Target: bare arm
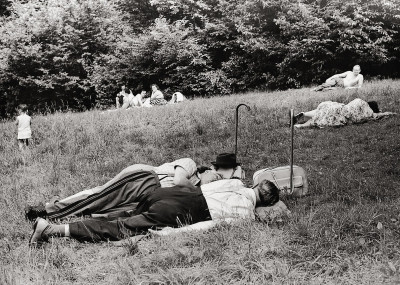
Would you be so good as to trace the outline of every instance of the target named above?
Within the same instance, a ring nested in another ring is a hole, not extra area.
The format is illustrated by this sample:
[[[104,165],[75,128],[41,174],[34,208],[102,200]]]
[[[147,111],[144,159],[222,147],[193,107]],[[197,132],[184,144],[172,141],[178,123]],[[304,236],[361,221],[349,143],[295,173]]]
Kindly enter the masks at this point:
[[[153,235],[158,236],[165,236],[172,235],[189,232],[196,231],[204,231],[210,229],[218,224],[217,223],[217,222],[210,220],[212,221],[207,221],[199,222],[191,225],[183,226],[185,227],[176,228],[166,227],[159,231],[149,229],[148,231],[152,233]]]
[[[210,229],[216,226],[221,222],[225,222],[229,224],[233,223],[238,220],[234,218],[227,218],[225,219],[216,221],[214,220],[205,221],[196,223],[191,225],[187,225],[179,228],[175,228],[167,227],[159,231],[149,229],[148,231],[152,233],[153,235],[158,236],[165,236],[196,231],[205,231]]]
[[[193,185],[189,180],[189,173],[183,168],[179,166],[176,166],[175,168],[174,179],[173,181],[175,185],[180,186],[193,186]]]
[[[383,117],[394,115],[397,115],[397,113],[389,112],[382,112],[378,113],[374,113],[373,115],[373,119],[379,119]]]
[[[363,84],[363,75],[360,75],[360,78],[358,84],[358,88],[361,88]]]
[[[234,170],[234,171],[231,178],[237,178],[243,180],[245,179],[245,173],[241,167],[242,166],[237,166]]]
[[[346,77],[348,73],[348,71],[346,71],[346,72],[338,74],[336,74],[332,76],[329,78],[327,79],[329,80],[335,78],[341,77],[342,78]]]
[[[142,97],[142,95],[141,94],[137,94],[136,97],[138,101],[138,106],[141,106],[139,107],[143,106]]]
[[[208,230],[212,228],[218,224],[219,223],[214,221],[210,220],[212,221],[204,221],[178,228],[166,227],[161,230],[155,230],[149,229],[148,231],[154,236],[160,236],[158,237],[174,235],[182,233],[186,233],[196,231],[204,231]],[[117,246],[121,246],[129,244],[129,241],[132,242],[132,241],[137,242],[138,238],[139,237],[133,237],[129,240],[125,240],[117,242],[112,242]],[[144,236],[145,235],[141,235],[139,239],[143,238]]]

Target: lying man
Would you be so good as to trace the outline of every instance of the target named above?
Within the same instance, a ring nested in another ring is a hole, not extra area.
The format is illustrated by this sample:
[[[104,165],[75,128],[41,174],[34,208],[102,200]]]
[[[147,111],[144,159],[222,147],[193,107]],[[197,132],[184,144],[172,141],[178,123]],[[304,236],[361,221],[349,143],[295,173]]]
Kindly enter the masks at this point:
[[[343,73],[334,75],[329,78],[322,84],[311,90],[314,91],[319,91],[332,90],[338,88],[336,87],[341,87],[347,89],[361,88],[363,84],[363,79],[364,81],[363,75],[360,74],[361,69],[359,65],[355,65],[352,71],[347,71]]]
[[[51,224],[39,217],[35,222],[29,244],[33,245],[45,241],[50,237],[70,237],[82,241],[96,242],[121,240],[131,236],[143,234],[150,229],[156,229],[160,227],[178,227],[183,226],[184,231],[209,229],[221,221],[231,222],[240,219],[255,219],[254,211],[256,206],[267,206],[272,205],[279,201],[279,190],[272,182],[264,180],[255,188],[246,188],[240,179],[224,179],[197,187],[191,186],[176,186],[163,188],[158,185],[151,185],[149,190],[142,193],[138,198],[139,204],[130,217],[115,219],[98,219],[86,220],[59,225]],[[153,173],[143,171],[143,176],[149,176]],[[204,175],[215,175],[211,171]]]
[[[44,206],[28,206],[25,211],[25,218],[33,222],[37,217],[42,217],[50,219],[58,219],[72,216],[89,215],[93,217],[106,217],[129,216],[135,209],[138,204],[137,198],[149,188],[153,187],[159,183],[161,187],[184,186],[196,186],[220,179],[226,179],[235,177],[240,179],[244,178],[244,173],[237,162],[235,154],[222,154],[217,156],[216,162],[213,164],[220,166],[218,172],[204,166],[201,171],[196,167],[196,163],[191,158],[184,158],[156,167],[143,164],[136,164],[126,168],[105,184],[94,188],[82,191],[61,200],[54,200]],[[149,170],[155,172],[156,176],[148,174]],[[203,176],[204,172],[209,174]]]
[[[200,185],[202,173],[198,173],[196,164],[191,158],[182,158],[170,163],[166,163],[158,167],[142,164],[135,164],[126,168],[105,184],[94,188],[82,191],[61,200],[54,200],[44,206],[28,206],[25,210],[25,215],[26,219],[33,221],[38,217],[44,217],[50,219],[58,219],[70,216],[81,215],[91,215],[91,217],[128,215],[135,208],[138,203],[137,198],[148,188],[154,187],[159,184],[161,187],[182,186],[191,186]],[[202,183],[208,183],[205,179]]]

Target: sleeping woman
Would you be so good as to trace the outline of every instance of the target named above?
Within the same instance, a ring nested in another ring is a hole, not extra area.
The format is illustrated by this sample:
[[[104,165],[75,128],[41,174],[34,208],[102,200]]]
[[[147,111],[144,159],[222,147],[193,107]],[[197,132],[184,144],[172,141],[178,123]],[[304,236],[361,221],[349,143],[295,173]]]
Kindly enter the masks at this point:
[[[317,108],[311,111],[298,113],[294,118],[294,128],[303,128],[317,126],[317,127],[334,126],[339,126],[356,123],[361,123],[370,120],[379,119],[386,116],[394,115],[397,113],[387,112],[380,112],[377,102],[373,101],[367,102],[357,98],[347,104],[329,101],[326,101],[319,104]],[[300,119],[305,119],[305,123],[297,124]]]

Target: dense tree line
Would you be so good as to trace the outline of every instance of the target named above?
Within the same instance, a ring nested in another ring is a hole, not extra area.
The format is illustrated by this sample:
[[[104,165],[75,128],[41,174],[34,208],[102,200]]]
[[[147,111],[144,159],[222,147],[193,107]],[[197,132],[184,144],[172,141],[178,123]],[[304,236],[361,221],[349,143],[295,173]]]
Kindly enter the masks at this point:
[[[336,72],[349,69],[353,64],[361,64],[365,76],[400,76],[400,3],[395,0],[358,0],[343,2],[336,0],[123,0],[116,1],[102,0],[45,0],[15,1],[0,0],[0,117],[6,117],[13,113],[17,104],[26,102],[33,110],[40,111],[63,109],[83,110],[95,106],[106,106],[112,103],[120,85],[125,84],[135,92],[143,88],[148,90],[151,83],[158,83],[167,94],[178,90],[189,96],[201,96],[255,90],[294,88],[317,82]]]

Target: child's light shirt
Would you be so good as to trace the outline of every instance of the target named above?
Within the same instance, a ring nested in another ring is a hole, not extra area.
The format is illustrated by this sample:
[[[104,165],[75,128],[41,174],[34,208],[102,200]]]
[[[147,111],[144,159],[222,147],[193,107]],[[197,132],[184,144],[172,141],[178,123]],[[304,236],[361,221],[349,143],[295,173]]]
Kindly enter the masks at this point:
[[[31,118],[29,115],[25,114],[22,114],[17,117],[18,127],[18,139],[27,139],[31,138],[31,126],[30,128],[31,122]]]

